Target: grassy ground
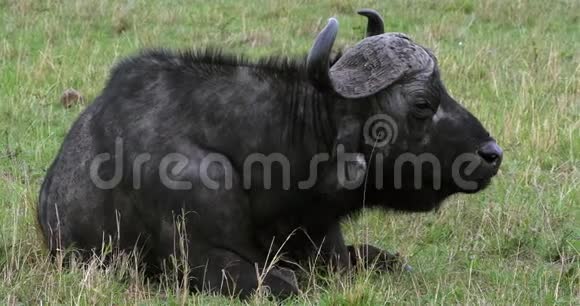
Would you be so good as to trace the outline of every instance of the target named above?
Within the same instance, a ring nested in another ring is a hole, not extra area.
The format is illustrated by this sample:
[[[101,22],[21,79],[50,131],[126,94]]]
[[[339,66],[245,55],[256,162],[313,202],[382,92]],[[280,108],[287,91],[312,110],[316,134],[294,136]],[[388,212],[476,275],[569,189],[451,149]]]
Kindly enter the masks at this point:
[[[344,47],[356,42],[364,32],[365,20],[353,13],[359,7],[374,7],[384,14],[388,31],[403,31],[437,52],[444,79],[453,95],[465,104],[491,131],[505,150],[505,161],[492,186],[479,195],[452,197],[439,213],[404,215],[369,212],[344,224],[349,242],[366,240],[388,249],[401,251],[415,268],[414,273],[377,275],[367,271],[353,276],[329,277],[313,275],[303,282],[304,294],[287,303],[341,304],[576,304],[580,303],[579,155],[580,143],[580,3],[576,0],[542,1],[464,0],[416,1],[302,1],[162,1],[0,0],[0,280],[0,304],[36,303],[79,304],[207,303],[218,304],[231,301],[205,295],[190,295],[178,283],[168,278],[160,283],[149,283],[134,268],[132,260],[119,260],[116,266],[102,271],[94,265],[64,269],[48,261],[35,225],[35,206],[40,183],[72,121],[88,102],[66,110],[58,101],[65,88],[78,88],[90,102],[102,89],[110,67],[121,58],[145,47],[158,46],[177,48],[212,45],[256,57],[270,54],[303,55],[328,16],[337,16],[341,24],[338,45]],[[269,303],[267,299],[257,297],[250,302]]]

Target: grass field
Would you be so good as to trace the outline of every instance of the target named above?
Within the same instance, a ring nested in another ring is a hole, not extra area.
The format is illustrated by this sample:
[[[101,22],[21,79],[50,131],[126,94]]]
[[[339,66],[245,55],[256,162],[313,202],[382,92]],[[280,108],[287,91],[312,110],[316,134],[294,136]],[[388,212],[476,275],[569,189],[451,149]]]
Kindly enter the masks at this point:
[[[379,274],[368,271],[352,276],[309,275],[301,285],[305,293],[286,302],[291,304],[364,305],[397,304],[580,304],[580,171],[580,4],[579,0],[537,1],[469,0],[411,1],[398,0],[380,1],[265,1],[147,1],[0,0],[0,304],[108,304],[193,303],[206,304],[241,303],[219,297],[191,294],[171,278],[158,282],[148,282],[128,258],[107,269],[97,269],[95,264],[64,269],[48,260],[36,226],[35,209],[41,181],[76,115],[102,90],[110,68],[120,59],[146,47],[186,48],[216,46],[253,57],[276,54],[302,57],[329,16],[337,16],[340,22],[338,47],[349,47],[361,38],[367,21],[353,12],[360,7],[372,7],[383,13],[388,31],[406,32],[420,43],[435,50],[449,91],[482,121],[506,151],[502,169],[490,188],[480,194],[455,196],[437,213],[406,215],[371,211],[344,223],[349,242],[368,240],[376,245],[401,252],[415,269],[412,273]],[[83,104],[66,109],[60,104],[59,97],[66,88],[76,88],[87,98]],[[273,302],[258,296],[248,302],[261,304]]]

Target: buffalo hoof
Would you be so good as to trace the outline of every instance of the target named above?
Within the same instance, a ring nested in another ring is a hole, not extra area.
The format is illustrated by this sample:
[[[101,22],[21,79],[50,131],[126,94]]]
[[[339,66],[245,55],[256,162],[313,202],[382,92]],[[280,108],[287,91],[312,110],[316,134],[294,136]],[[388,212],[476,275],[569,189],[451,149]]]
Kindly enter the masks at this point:
[[[387,271],[394,272],[401,271],[412,272],[413,268],[406,263],[406,259],[398,253],[393,254],[384,250],[378,248],[371,245],[363,245],[355,246],[349,245],[348,249],[353,266],[366,269],[372,269],[380,272]]]
[[[300,293],[297,279],[293,271],[289,269],[283,268],[275,268],[268,272],[263,284],[268,294],[280,300],[283,300]]]

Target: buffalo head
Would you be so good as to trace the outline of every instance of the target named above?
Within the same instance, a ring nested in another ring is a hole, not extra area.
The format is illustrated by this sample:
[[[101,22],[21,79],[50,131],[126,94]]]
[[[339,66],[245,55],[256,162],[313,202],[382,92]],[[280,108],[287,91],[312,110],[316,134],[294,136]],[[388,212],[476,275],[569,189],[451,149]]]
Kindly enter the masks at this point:
[[[384,207],[410,211],[426,211],[437,207],[448,196],[458,192],[471,193],[479,191],[486,187],[497,172],[502,160],[502,150],[477,119],[449,95],[441,79],[436,57],[431,51],[417,44],[406,35],[399,33],[384,33],[382,17],[372,10],[361,10],[360,14],[369,17],[367,37],[349,49],[330,67],[329,62],[330,53],[338,30],[338,21],[332,17],[316,39],[307,59],[307,69],[312,83],[321,90],[329,92],[345,103],[358,103],[366,120],[361,139],[365,159],[369,161],[369,198]]]

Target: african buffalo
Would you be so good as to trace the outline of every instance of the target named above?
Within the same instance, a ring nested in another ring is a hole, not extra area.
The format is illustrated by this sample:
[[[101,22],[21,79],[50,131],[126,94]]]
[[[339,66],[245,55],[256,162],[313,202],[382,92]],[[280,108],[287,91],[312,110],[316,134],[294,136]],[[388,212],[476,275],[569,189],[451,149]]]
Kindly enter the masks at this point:
[[[74,123],[46,176],[40,192],[38,218],[51,254],[70,247],[82,253],[99,253],[105,243],[122,252],[139,248],[144,265],[152,269],[162,267],[172,256],[186,258],[192,287],[248,297],[258,286],[257,268],[273,294],[282,297],[299,291],[281,265],[264,271],[267,258],[277,251],[287,260],[300,263],[313,257],[339,268],[349,269],[357,259],[388,258],[387,253],[371,246],[346,246],[339,226],[342,219],[370,205],[398,211],[429,211],[438,207],[445,198],[456,193],[473,193],[484,189],[498,170],[503,156],[500,148],[476,118],[450,97],[442,83],[434,54],[401,33],[384,33],[382,17],[372,10],[358,12],[368,18],[367,36],[336,59],[330,56],[339,25],[333,17],[318,35],[305,61],[273,58],[256,62],[210,50],[177,53],[165,50],[147,51],[123,61],[114,68],[104,90]]]

